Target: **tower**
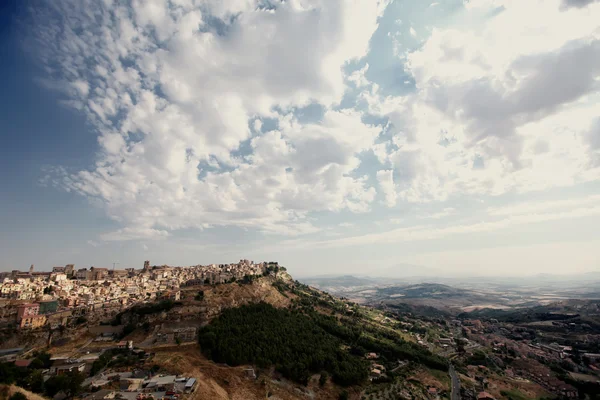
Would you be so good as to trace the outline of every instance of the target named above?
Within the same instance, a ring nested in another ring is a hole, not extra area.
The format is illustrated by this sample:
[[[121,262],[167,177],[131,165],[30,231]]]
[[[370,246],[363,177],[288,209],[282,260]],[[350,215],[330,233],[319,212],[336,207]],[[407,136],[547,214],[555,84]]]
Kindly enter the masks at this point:
[[[32,264],[29,269],[29,274],[32,275],[34,270],[34,265]]]
[[[146,270],[146,271],[150,269],[150,261],[145,261],[144,264],[144,270]]]

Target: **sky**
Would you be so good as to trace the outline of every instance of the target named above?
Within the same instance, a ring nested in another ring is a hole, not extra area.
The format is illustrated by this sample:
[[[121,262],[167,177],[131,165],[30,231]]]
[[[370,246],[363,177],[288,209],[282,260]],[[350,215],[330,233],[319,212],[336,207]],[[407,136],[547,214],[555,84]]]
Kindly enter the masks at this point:
[[[583,273],[600,269],[600,1],[590,0],[118,0],[10,0],[0,6],[0,240],[0,270],[27,269],[31,263],[41,270],[73,262],[78,267],[141,267],[144,261],[178,266],[232,262],[243,258],[281,262],[296,276],[371,273],[384,270],[397,275],[516,275]]]

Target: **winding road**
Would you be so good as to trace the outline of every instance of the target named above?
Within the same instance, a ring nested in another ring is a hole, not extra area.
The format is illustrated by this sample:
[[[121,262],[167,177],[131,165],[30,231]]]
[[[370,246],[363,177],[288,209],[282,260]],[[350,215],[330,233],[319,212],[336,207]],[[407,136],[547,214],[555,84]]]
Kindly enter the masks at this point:
[[[452,364],[450,364],[449,370],[449,374],[451,378],[451,400],[459,400],[461,399],[460,392],[460,380]]]

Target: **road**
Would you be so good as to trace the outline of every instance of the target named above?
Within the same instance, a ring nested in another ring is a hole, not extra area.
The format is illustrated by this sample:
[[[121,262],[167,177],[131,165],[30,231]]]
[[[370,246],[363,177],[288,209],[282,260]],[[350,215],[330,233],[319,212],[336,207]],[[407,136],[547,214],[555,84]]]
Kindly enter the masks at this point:
[[[451,378],[451,387],[452,385],[451,394],[451,400],[459,400],[461,399],[460,392],[460,380],[452,364],[450,364],[449,370],[449,374]]]

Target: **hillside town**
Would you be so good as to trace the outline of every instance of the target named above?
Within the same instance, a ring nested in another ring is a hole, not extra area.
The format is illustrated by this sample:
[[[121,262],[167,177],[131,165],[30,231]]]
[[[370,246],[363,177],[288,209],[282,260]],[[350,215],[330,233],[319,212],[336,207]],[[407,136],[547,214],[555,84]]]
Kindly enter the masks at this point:
[[[256,262],[243,259],[237,263],[201,265],[187,267],[151,266],[149,261],[144,262],[143,268],[113,269],[96,267],[76,269],[73,264],[55,267],[50,271],[36,271],[33,265],[26,271],[0,272],[0,327],[15,325],[22,330],[39,328],[45,326],[55,327],[66,324],[68,319],[83,315],[102,317],[115,313],[141,303],[162,300],[179,301],[181,287],[203,284],[217,284],[231,282],[249,276],[261,275],[278,265],[277,262]]]

